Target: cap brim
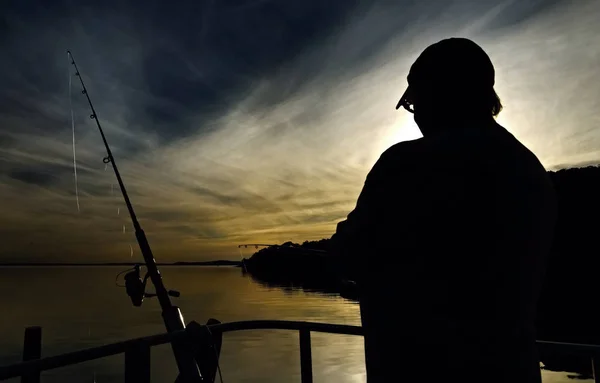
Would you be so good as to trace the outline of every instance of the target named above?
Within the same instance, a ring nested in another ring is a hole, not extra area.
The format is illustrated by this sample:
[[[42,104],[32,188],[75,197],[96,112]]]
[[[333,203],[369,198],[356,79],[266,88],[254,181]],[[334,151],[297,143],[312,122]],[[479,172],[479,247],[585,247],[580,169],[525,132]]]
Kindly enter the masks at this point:
[[[399,100],[397,104],[395,109],[398,110],[402,105],[409,91],[409,87],[407,87],[407,88],[400,99]]]

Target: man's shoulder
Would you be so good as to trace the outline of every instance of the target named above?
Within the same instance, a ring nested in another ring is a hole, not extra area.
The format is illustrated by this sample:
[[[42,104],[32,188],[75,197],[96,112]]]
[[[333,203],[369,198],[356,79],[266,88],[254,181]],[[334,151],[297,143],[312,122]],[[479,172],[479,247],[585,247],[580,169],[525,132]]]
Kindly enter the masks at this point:
[[[430,166],[432,162],[436,162],[439,158],[444,157],[443,153],[446,149],[429,139],[421,138],[413,140],[400,142],[393,145],[383,152],[378,161],[387,164],[394,164],[397,166],[401,164],[403,169],[412,168],[418,168]]]
[[[417,155],[422,154],[425,149],[429,146],[423,137],[414,140],[398,142],[387,149],[381,155],[382,159],[403,158],[411,158]]]
[[[422,138],[417,140],[405,141],[394,144],[383,152],[371,170],[367,178],[374,179],[386,178],[391,174],[408,176],[410,172],[413,173],[422,167],[427,157],[425,154],[427,145]]]

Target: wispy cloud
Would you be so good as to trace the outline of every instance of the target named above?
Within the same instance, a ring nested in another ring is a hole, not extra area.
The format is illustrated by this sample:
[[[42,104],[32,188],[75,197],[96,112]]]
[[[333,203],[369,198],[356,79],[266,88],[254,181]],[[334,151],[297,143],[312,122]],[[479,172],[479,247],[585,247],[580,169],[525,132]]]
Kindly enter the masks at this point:
[[[463,1],[431,3],[374,2],[368,6],[348,6],[349,2],[278,5],[273,2],[250,2],[241,10],[206,2],[193,9],[149,9],[138,10],[106,7],[70,8],[69,16],[50,18],[44,24],[16,9],[6,14],[11,35],[1,43],[9,54],[0,59],[1,78],[8,84],[0,93],[0,180],[2,259],[63,259],[126,260],[135,240],[114,177],[102,162],[105,151],[78,84],[74,87],[81,214],[77,212],[74,197],[66,48],[73,50],[139,217],[159,260],[235,257],[237,243],[297,241],[327,237],[353,207],[367,173],[382,151],[397,141],[420,137],[411,116],[393,109],[406,84],[405,77],[411,63],[426,45],[451,35],[470,36],[482,45],[496,63],[497,89],[506,107],[499,121],[535,151],[547,167],[591,161],[599,158],[598,111],[600,91],[594,81],[600,62],[600,44],[596,40],[600,8],[594,0],[573,3],[551,2],[474,2]]]

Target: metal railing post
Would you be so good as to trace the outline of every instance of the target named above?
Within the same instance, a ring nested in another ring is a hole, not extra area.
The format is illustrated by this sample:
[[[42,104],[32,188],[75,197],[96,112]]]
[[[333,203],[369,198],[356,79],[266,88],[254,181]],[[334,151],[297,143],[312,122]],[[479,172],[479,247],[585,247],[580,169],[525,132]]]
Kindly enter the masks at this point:
[[[301,379],[302,383],[313,383],[312,362],[311,337],[310,330],[306,329],[302,329],[299,331],[300,341],[300,348],[301,370]]]
[[[41,357],[42,338],[42,329],[38,326],[33,327],[29,327],[25,329],[23,351],[23,361],[28,361],[38,359]],[[38,370],[24,373],[21,377],[21,383],[40,383],[40,378],[41,372]]]
[[[150,345],[143,341],[139,341],[130,345],[128,345],[125,351],[125,383],[151,383],[151,358]]]

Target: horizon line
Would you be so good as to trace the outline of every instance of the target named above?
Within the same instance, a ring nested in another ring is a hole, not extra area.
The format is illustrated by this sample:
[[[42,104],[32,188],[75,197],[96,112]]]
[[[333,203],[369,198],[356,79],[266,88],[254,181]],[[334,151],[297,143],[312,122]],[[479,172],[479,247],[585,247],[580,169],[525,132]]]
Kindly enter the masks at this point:
[[[141,262],[0,262],[0,266],[23,265],[23,266],[30,265],[75,265],[92,266],[96,265],[100,266],[103,265],[133,265],[137,264],[142,265],[146,265],[143,261]],[[184,261],[162,262],[157,262],[157,265],[166,265],[189,264],[203,264],[226,263],[241,263],[243,260],[216,259],[218,260],[198,261]]]

